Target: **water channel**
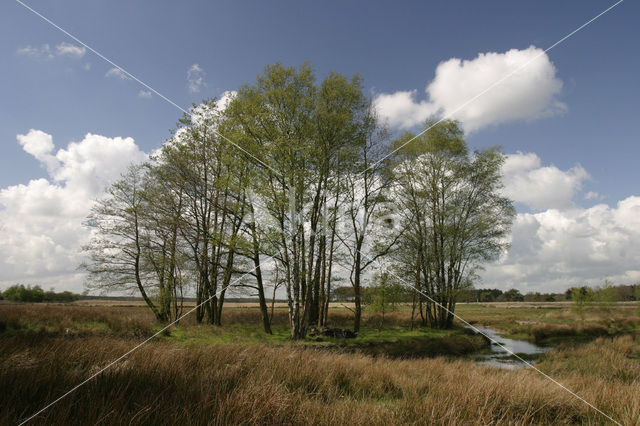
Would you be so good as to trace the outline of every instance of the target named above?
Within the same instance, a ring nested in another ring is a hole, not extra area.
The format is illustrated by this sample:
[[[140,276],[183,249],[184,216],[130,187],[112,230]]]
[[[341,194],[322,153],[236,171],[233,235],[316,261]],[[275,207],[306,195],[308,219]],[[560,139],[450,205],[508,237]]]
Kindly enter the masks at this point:
[[[516,354],[525,360],[530,364],[535,364],[535,357],[549,350],[551,348],[538,346],[532,343],[522,340],[511,339],[503,337],[501,332],[490,328],[478,326],[468,328],[474,331],[478,331],[492,339],[491,344],[491,353],[478,353],[470,355],[479,364],[498,368],[509,369],[518,369],[527,367],[527,364],[511,355]]]

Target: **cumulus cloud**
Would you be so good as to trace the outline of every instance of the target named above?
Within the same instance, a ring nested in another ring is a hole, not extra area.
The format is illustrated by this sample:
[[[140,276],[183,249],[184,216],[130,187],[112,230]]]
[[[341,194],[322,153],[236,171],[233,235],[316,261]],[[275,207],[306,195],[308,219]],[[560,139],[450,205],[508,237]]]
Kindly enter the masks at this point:
[[[522,291],[561,291],[572,286],[601,284],[607,277],[618,283],[629,284],[640,281],[640,253],[637,249],[637,242],[640,238],[640,196],[630,196],[619,202],[615,207],[599,204],[587,209],[577,208],[563,211],[552,209],[537,213],[523,213],[518,215],[512,229],[511,247],[500,262],[489,266],[482,274],[484,286],[503,288],[518,288]]]
[[[152,96],[152,92],[148,90],[145,90],[141,89],[138,93],[137,97],[145,99],[150,99]]]
[[[580,166],[567,170],[545,165],[535,153],[518,153],[509,156],[504,167],[506,189],[513,198],[535,210],[518,214],[509,237],[511,246],[498,262],[487,266],[481,274],[482,286],[506,289],[514,287],[524,291],[560,291],[575,285],[597,285],[608,277],[618,283],[640,282],[640,251],[636,249],[640,236],[640,196],[630,196],[613,205],[599,204],[589,208],[580,208],[574,202],[588,173]],[[81,260],[80,248],[89,239],[89,231],[81,226],[94,200],[100,196],[105,187],[118,178],[130,162],[142,162],[148,156],[138,148],[133,139],[87,134],[81,141],[68,143],[65,148],[56,149],[52,136],[40,130],[32,130],[17,137],[18,144],[47,170],[48,177],[0,189],[0,289],[18,282],[81,291],[84,275],[75,269]],[[225,92],[218,101],[220,108],[233,96],[233,92]],[[195,117],[206,111],[200,108],[193,111]]]
[[[425,121],[429,117],[433,115],[438,111],[438,107],[434,104],[430,102],[424,101],[419,102],[415,100],[417,92],[415,89],[411,91],[400,91],[389,94],[380,94],[376,96],[375,101],[376,108],[381,117],[388,120],[390,125],[402,128],[410,128]]]
[[[512,49],[503,53],[490,52],[479,54],[476,58],[469,60],[452,58],[439,64],[436,69],[434,78],[425,89],[427,99],[419,101],[416,90],[395,92],[390,94],[381,93],[375,97],[375,103],[380,115],[394,127],[409,128],[421,124],[428,118],[434,116],[445,116],[460,120],[467,132],[473,132],[487,126],[519,120],[531,120],[550,115],[561,113],[566,110],[566,105],[557,100],[562,88],[562,81],[556,77],[556,68],[542,49],[532,46],[524,50]]]
[[[79,58],[83,56],[86,52],[86,48],[83,46],[78,46],[70,43],[62,42],[56,46],[56,51],[57,55],[64,56]]]
[[[124,80],[129,80],[130,78],[126,73],[119,68],[114,67],[110,69],[105,73],[105,77],[112,77]]]
[[[190,93],[195,93],[200,92],[201,88],[207,86],[204,80],[205,72],[196,62],[187,70],[187,86]]]
[[[542,166],[540,158],[534,153],[519,153],[508,155],[502,168],[504,188],[504,195],[535,210],[557,209],[562,210],[574,207],[573,199],[581,189],[584,181],[590,179],[590,176],[582,166],[577,165],[570,169],[565,171],[559,169],[555,166]]]
[[[599,204],[589,208],[582,208],[574,202],[578,197],[584,181],[590,178],[588,172],[579,165],[567,170],[561,170],[554,166],[543,166],[540,158],[534,153],[508,155],[503,168],[504,195],[532,209],[516,216],[510,235],[511,246],[497,263],[488,265],[482,274],[483,286],[505,289],[517,288],[524,292],[558,292],[572,286],[601,284],[606,277],[622,284],[630,284],[640,281],[640,253],[637,249],[637,242],[640,238],[640,196],[630,196],[620,201],[614,206]],[[602,195],[595,192],[588,192],[582,198],[593,200],[603,199]]]
[[[81,291],[83,274],[77,272],[76,268],[80,261],[80,247],[88,240],[89,232],[80,225],[88,213],[94,199],[100,196],[105,187],[118,178],[129,163],[142,162],[148,157],[137,146],[132,138],[110,138],[89,133],[81,141],[69,143],[66,148],[55,151],[52,136],[39,130],[31,130],[25,135],[18,135],[17,139],[25,151],[30,154],[46,168],[49,175],[47,179],[36,179],[24,184],[10,186],[0,190],[0,283],[3,287],[19,282]]]
[[[54,146],[51,135],[48,134],[39,130],[32,129],[25,135],[17,135],[17,139],[23,150],[35,157],[51,174],[58,166],[58,161],[52,153],[54,149]]]

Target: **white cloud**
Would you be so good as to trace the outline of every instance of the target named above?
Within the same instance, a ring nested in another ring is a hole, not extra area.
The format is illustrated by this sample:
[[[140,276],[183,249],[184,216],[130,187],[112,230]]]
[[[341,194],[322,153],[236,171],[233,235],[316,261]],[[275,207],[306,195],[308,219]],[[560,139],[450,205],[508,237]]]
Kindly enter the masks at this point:
[[[89,133],[79,142],[72,142],[64,149],[55,150],[51,136],[39,130],[31,130],[25,135],[18,135],[18,140],[26,152],[34,156],[48,170],[49,178],[32,180],[26,184],[9,186],[0,190],[0,276],[0,288],[17,282],[81,291],[83,275],[75,271],[81,258],[80,248],[88,239],[89,231],[82,227],[82,222],[87,215],[94,199],[100,196],[105,187],[119,177],[129,163],[143,161],[148,157],[139,149],[132,138],[110,138]]]
[[[216,103],[216,105],[217,109],[221,112],[225,110],[233,98],[237,95],[237,91],[224,91],[219,97]]]
[[[105,77],[113,77],[118,78],[124,80],[130,80],[130,77],[123,71],[119,68],[114,67],[110,69],[105,73]]]
[[[89,71],[90,70],[92,65],[90,64],[92,63],[86,63],[83,65],[83,69],[86,71]]]
[[[34,46],[28,45],[17,50],[17,54],[28,56],[37,59],[53,59],[54,55],[51,51],[49,44],[43,44],[40,46]]]
[[[51,135],[48,134],[39,130],[32,129],[25,135],[17,135],[17,139],[18,141],[25,151],[33,156],[52,174],[58,166],[58,161],[52,153],[54,146]]]
[[[416,94],[416,90],[410,91],[400,91],[390,94],[381,94],[376,96],[375,103],[378,112],[380,116],[388,120],[391,125],[403,128],[410,128],[425,121],[425,119],[431,116],[437,112],[437,107],[432,103],[425,101],[418,102],[415,100]]]
[[[86,48],[83,46],[79,46],[64,42],[62,42],[56,46],[56,51],[57,55],[61,56],[65,56],[79,58],[83,56],[86,52]]]
[[[387,119],[390,125],[403,128],[410,128],[422,123],[431,116],[450,116],[461,121],[466,132],[472,132],[487,126],[518,120],[531,120],[565,111],[567,106],[557,100],[563,82],[556,77],[556,68],[542,49],[532,46],[524,50],[512,49],[504,53],[481,53],[471,61],[452,58],[439,64],[435,72],[435,77],[426,87],[427,100],[416,101],[416,91],[401,91],[390,94],[380,94],[376,96],[375,103],[381,116]],[[511,75],[495,86],[490,86],[509,75]]]
[[[488,266],[482,274],[482,286],[506,289],[514,287],[524,291],[561,291],[570,286],[600,284],[606,276],[618,283],[640,282],[640,251],[636,248],[640,237],[640,196],[629,196],[612,207],[602,203],[586,209],[572,204],[588,172],[578,166],[564,171],[552,166],[545,166],[535,153],[520,153],[508,156],[503,171],[512,180],[505,183],[516,199],[540,211],[518,214],[510,236],[511,246],[499,262]],[[16,136],[20,145],[47,169],[48,177],[0,189],[0,289],[17,282],[81,291],[84,275],[75,270],[81,259],[80,247],[88,240],[89,232],[81,225],[95,198],[99,197],[106,186],[117,178],[130,162],[139,162],[147,158],[131,138],[112,138],[88,133],[80,142],[72,142],[62,149],[56,149],[52,136],[42,131],[32,129],[27,134]],[[226,92],[220,97],[219,108],[232,96],[234,92]],[[197,116],[205,112],[201,107],[192,111]]]
[[[206,87],[206,84],[204,80],[205,72],[196,62],[187,70],[187,86],[190,93],[196,93],[200,91],[202,87]]]
[[[52,59],[57,56],[61,57],[81,58],[86,52],[86,48],[82,46],[78,46],[67,42],[63,42],[55,46],[55,49],[52,49],[49,44],[43,44],[39,46],[34,46],[28,45],[17,50],[17,54],[28,56],[37,59]]]
[[[503,168],[503,181],[505,185],[505,195],[531,208],[532,212],[519,213],[514,222],[510,237],[511,246],[499,262],[487,266],[481,274],[484,287],[517,288],[524,292],[560,292],[571,286],[601,284],[606,277],[618,283],[628,284],[640,281],[640,252],[637,248],[637,243],[640,239],[640,196],[630,196],[618,202],[616,206],[601,204],[588,208],[579,207],[574,202],[585,180],[589,179],[589,173],[579,165],[564,171],[554,166],[543,166],[540,158],[534,153],[508,155]],[[602,199],[602,195],[589,191],[584,198],[589,199]]]
[[[584,195],[584,199],[587,200],[598,200],[600,201],[604,199],[606,197],[594,191],[589,191]]]
[[[152,92],[148,90],[145,90],[141,89],[138,93],[137,97],[145,99],[150,99],[152,96]]]
[[[551,209],[538,213],[523,213],[518,215],[512,230],[511,247],[500,262],[489,266],[482,274],[484,286],[503,288],[518,288],[523,291],[562,291],[571,286],[601,284],[606,277],[618,283],[629,284],[640,281],[640,252],[637,248],[637,242],[640,238],[640,197],[630,196],[613,207],[601,204],[585,209],[577,208],[563,211]]]
[[[504,195],[535,210],[558,209],[564,210],[574,206],[573,201],[574,197],[581,189],[584,181],[590,179],[590,176],[582,166],[578,165],[566,171],[561,170],[554,166],[542,166],[540,158],[534,153],[519,153],[508,155],[502,169],[504,188]]]

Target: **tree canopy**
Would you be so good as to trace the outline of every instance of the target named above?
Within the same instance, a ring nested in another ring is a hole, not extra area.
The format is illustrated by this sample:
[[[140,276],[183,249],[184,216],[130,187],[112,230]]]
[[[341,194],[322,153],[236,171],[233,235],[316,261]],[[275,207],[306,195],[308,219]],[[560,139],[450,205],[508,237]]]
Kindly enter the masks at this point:
[[[266,288],[282,288],[286,294],[292,340],[303,338],[311,325],[327,325],[330,299],[337,283],[348,280],[353,292],[355,332],[360,326],[364,290],[374,274],[419,291],[424,323],[436,327],[450,327],[457,296],[473,282],[476,270],[502,253],[513,214],[511,202],[500,195],[502,155],[496,146],[470,153],[458,122],[446,120],[434,125],[419,138],[407,133],[394,140],[379,120],[370,98],[364,92],[362,77],[331,73],[319,82],[309,63],[296,68],[276,64],[267,66],[254,82],[242,86],[226,106],[212,98],[194,106],[147,164],[132,166],[96,203],[87,221],[94,237],[86,247],[89,288],[139,292],[160,322],[176,319],[182,314],[184,294],[196,295],[196,321],[221,325],[226,292],[239,289],[259,299],[265,332],[271,332]]]

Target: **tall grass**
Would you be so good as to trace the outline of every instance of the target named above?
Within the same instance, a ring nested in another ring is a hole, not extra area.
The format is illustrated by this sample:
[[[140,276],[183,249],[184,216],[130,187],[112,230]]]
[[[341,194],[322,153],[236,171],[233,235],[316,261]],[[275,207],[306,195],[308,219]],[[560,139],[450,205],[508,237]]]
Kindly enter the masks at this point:
[[[107,334],[123,337],[146,336],[159,326],[150,310],[145,307],[125,307],[109,306],[91,307],[51,304],[17,304],[1,303],[0,308],[0,333],[15,331],[51,336],[74,335]],[[223,324],[242,324],[261,325],[262,317],[259,308],[233,308],[225,310],[222,319]],[[347,327],[351,325],[353,315],[347,311],[333,311],[329,316],[332,326]],[[284,326],[288,324],[288,313],[284,308],[274,311],[272,324],[276,326]],[[179,325],[196,325],[195,315],[191,314],[180,320]],[[378,320],[375,315],[364,319],[365,325]],[[408,324],[408,317],[393,321],[393,323]]]
[[[165,342],[155,342],[145,346],[39,416],[35,423],[46,424],[384,424],[604,424],[605,419],[534,371],[504,371],[479,366],[469,361],[440,359],[400,360],[324,352],[304,348],[225,344],[184,348]],[[0,424],[12,424],[30,415],[130,348],[131,341],[108,337],[27,339],[14,337],[6,339],[0,347]],[[571,356],[575,365],[594,359],[612,360],[631,371],[624,376],[609,374],[611,366],[601,361],[585,371],[566,366],[569,352],[560,353],[541,366],[592,403],[624,424],[637,424],[640,420],[640,403],[638,399],[640,368],[625,361],[625,354],[638,354],[640,340],[626,337],[593,342]]]
[[[628,304],[618,304],[607,311],[603,311],[598,306],[587,308],[581,313],[574,312],[570,305],[544,304],[537,306],[524,305],[520,307],[516,304],[501,306],[494,304],[488,306],[478,305],[462,305],[458,308],[457,313],[471,323],[483,324],[504,331],[509,335],[533,341],[538,343],[553,344],[569,340],[580,341],[586,341],[605,336],[614,336],[636,331],[640,331],[640,316],[633,306]]]
[[[182,345],[168,339],[150,342],[39,416],[33,424],[422,424],[607,424],[605,418],[533,370],[503,371],[476,365],[470,360],[445,358],[397,359],[287,345],[270,345],[258,343]],[[0,311],[0,424],[16,424],[122,355],[159,327],[144,308],[123,308],[1,304]],[[599,338],[589,343],[567,345],[549,352],[537,366],[623,424],[640,424],[640,338],[637,334],[611,338]],[[571,329],[573,318],[559,311],[475,311],[486,323],[507,324],[506,318],[522,327],[555,327]],[[232,309],[225,314],[226,322],[241,330],[260,321],[258,309]],[[400,311],[385,319],[398,326],[408,326],[410,317]],[[351,318],[349,311],[333,312],[334,324],[348,324]],[[285,311],[276,312],[273,324],[284,329],[287,320]],[[180,325],[192,326],[194,318],[187,318]],[[593,323],[611,326],[598,320]],[[373,326],[377,317],[370,317]]]

